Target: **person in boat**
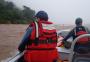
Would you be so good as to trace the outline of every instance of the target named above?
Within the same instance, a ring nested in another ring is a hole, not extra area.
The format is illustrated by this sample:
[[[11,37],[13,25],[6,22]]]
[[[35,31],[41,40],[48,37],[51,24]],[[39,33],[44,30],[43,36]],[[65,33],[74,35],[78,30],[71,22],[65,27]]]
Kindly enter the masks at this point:
[[[86,27],[82,25],[83,21],[82,18],[79,17],[79,18],[76,19],[75,24],[76,24],[76,27],[73,28],[65,38],[63,39],[63,44],[69,43],[67,45],[66,48],[69,48],[70,47],[70,43],[67,42],[67,41],[71,37],[73,38],[73,40],[79,36],[84,34],[90,34],[90,30]],[[78,42],[76,42],[74,50],[81,53],[81,51],[79,51],[80,48],[79,47],[81,47],[81,48],[84,46],[87,48],[90,46],[90,44],[87,44],[88,38],[83,38],[78,41]],[[83,52],[83,51],[82,52]]]
[[[24,56],[24,62],[56,62],[58,57],[58,53],[56,48],[57,44],[57,36],[56,29],[54,27],[52,22],[48,21],[48,14],[44,11],[39,11],[35,16],[36,21],[32,22],[27,29],[25,34],[23,38],[21,43],[20,44],[18,48],[19,51],[21,52],[25,51]]]

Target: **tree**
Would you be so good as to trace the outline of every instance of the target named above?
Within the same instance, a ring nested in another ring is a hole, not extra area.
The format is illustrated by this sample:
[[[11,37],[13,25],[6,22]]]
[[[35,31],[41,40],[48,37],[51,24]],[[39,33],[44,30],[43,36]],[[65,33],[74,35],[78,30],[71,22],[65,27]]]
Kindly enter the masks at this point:
[[[35,11],[26,6],[25,5],[23,10],[22,10],[15,6],[14,3],[3,0],[0,0],[0,23],[9,23],[7,22],[12,23],[29,23],[32,19],[33,21],[33,16],[35,15]]]
[[[28,20],[26,21],[28,22],[32,20],[33,20],[33,16],[35,15],[35,11],[26,6],[23,6],[24,8],[23,12],[22,10],[24,19]]]

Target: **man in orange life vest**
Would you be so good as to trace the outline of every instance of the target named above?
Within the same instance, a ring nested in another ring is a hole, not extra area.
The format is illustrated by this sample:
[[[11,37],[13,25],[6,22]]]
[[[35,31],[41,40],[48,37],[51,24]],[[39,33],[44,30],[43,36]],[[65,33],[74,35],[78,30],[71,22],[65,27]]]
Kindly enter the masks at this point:
[[[47,13],[43,11],[39,11],[35,16],[36,20],[37,21],[35,21],[29,25],[29,26],[25,34],[21,44],[20,44],[18,49],[19,49],[20,52],[23,52],[25,49],[24,57],[24,61],[27,62],[56,62],[58,57],[57,48],[56,50],[57,39],[57,35],[56,30],[53,25],[53,23],[48,21],[48,17]]]
[[[68,38],[73,37],[73,41],[77,37],[83,34],[89,34],[90,33],[89,29],[86,27],[85,26],[82,26],[82,19],[81,18],[78,18],[76,19],[75,24],[76,24],[76,27],[72,29],[66,37],[63,39],[63,42],[65,44],[67,39],[68,40]],[[86,49],[88,47],[89,48],[90,45],[87,45],[87,42],[86,41],[88,41],[88,38],[83,38],[79,40],[78,42],[76,43],[75,48],[74,50],[78,52],[83,53],[83,51],[79,51],[79,48],[83,48],[83,45],[85,45],[86,46]],[[80,44],[83,44],[83,45]],[[85,45],[86,44],[86,45]]]

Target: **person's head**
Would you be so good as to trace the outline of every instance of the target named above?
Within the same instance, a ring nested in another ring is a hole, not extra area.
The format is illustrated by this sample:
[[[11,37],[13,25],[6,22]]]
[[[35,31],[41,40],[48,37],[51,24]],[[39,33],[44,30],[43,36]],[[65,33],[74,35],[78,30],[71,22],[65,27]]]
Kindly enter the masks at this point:
[[[78,25],[82,25],[82,18],[77,18],[75,21],[75,23],[78,27]]]
[[[44,11],[40,11],[34,16],[37,18],[41,20],[48,21],[48,14]]]

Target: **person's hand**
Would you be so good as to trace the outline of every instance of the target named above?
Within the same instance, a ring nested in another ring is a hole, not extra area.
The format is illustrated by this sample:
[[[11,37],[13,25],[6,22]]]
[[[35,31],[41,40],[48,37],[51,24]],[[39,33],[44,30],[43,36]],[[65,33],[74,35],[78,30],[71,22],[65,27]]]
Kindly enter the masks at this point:
[[[67,41],[63,41],[63,44],[66,49],[69,49],[71,47],[71,43]]]
[[[62,41],[63,46],[66,42],[67,41],[62,40]]]

